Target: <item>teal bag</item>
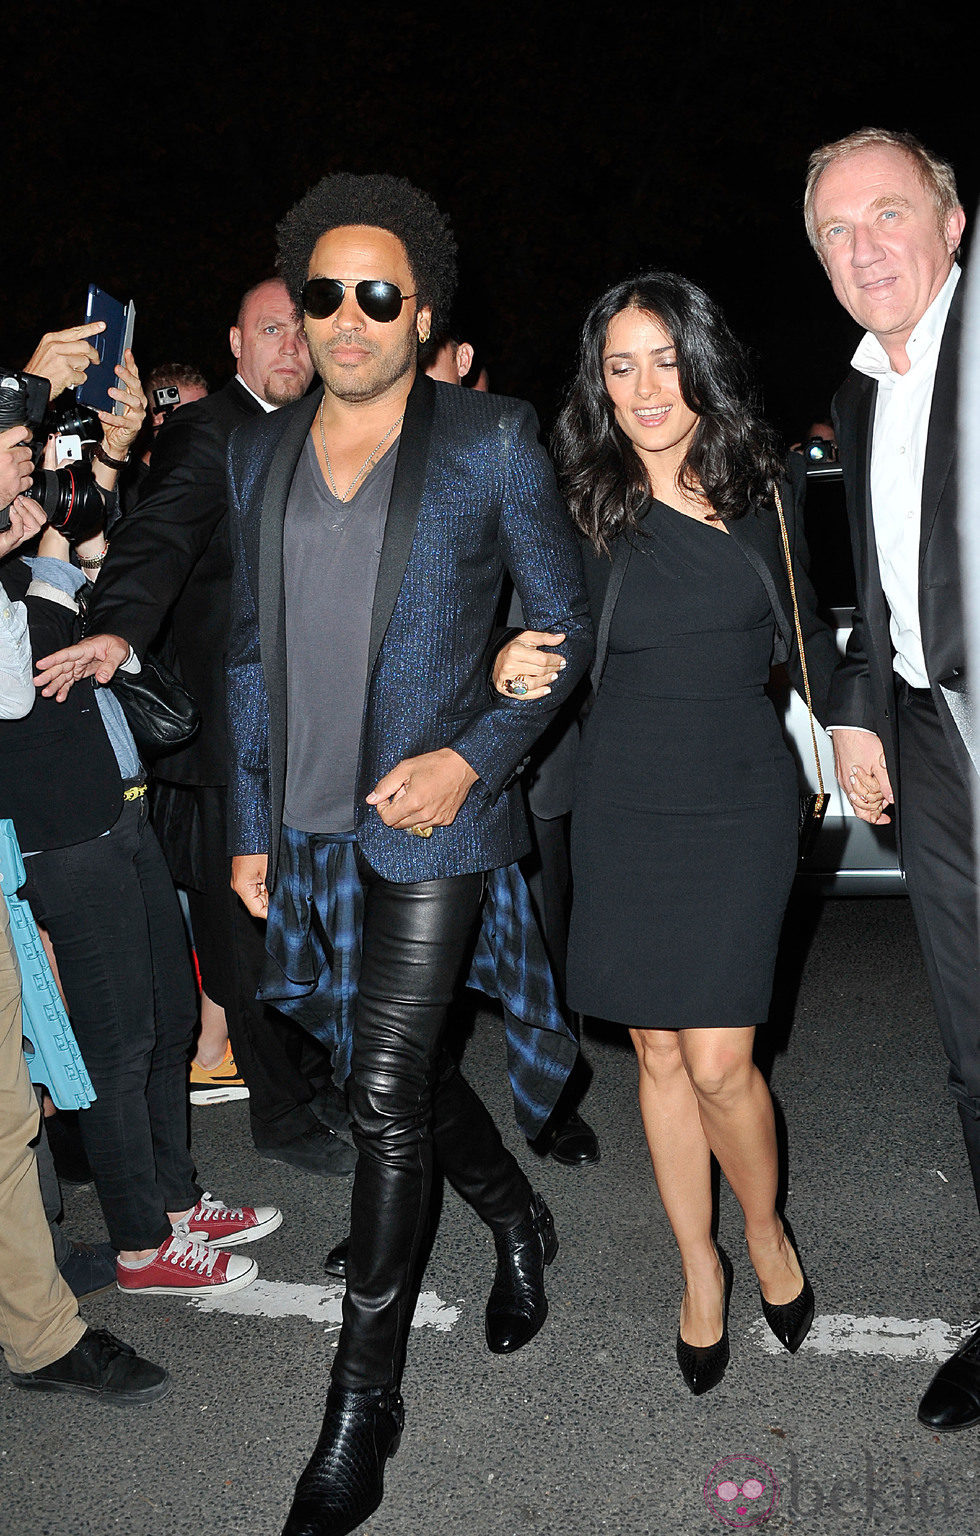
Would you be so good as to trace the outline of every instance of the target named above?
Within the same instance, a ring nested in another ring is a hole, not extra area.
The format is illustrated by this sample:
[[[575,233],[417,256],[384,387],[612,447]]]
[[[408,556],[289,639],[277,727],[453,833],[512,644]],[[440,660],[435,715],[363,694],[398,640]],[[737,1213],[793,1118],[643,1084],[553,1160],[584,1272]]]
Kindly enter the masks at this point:
[[[32,1082],[46,1086],[54,1104],[61,1110],[86,1109],[97,1098],[66,1013],[29,904],[15,895],[27,877],[11,819],[0,818],[0,889],[9,910],[11,935],[22,975],[22,1029],[25,1039],[25,1053]]]

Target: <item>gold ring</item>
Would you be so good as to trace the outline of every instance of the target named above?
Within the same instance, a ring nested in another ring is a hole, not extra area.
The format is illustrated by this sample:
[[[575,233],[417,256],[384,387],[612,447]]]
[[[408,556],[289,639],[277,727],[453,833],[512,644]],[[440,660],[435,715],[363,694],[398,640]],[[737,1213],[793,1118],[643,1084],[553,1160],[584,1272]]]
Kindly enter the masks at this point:
[[[410,834],[420,837],[425,838],[431,837],[433,830],[432,825],[424,826],[420,824],[412,825],[409,829]]]

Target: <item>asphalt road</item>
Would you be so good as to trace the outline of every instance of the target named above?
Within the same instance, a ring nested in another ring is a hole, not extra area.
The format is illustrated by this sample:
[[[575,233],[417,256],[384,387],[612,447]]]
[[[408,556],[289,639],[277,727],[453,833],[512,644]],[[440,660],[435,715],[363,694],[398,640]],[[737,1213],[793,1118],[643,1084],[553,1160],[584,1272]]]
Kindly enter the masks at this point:
[[[618,1036],[593,1030],[587,1044],[595,1075],[585,1107],[603,1142],[600,1167],[575,1173],[531,1153],[515,1128],[504,1085],[502,1028],[484,1012],[466,1049],[466,1068],[554,1210],[562,1246],[550,1276],[551,1318],[535,1342],[510,1359],[487,1353],[481,1315],[493,1268],[490,1236],[449,1191],[410,1345],[405,1383],[406,1433],[388,1472],[386,1502],[363,1531],[386,1536],[645,1536],[666,1531],[698,1536],[749,1526],[775,1532],[975,1535],[979,1430],[940,1439],[916,1424],[916,1402],[954,1332],[978,1316],[977,1214],[907,903],[903,899],[829,901],[818,915],[808,954],[809,913],[793,912],[771,1034],[772,1084],[788,1139],[789,1212],[817,1295],[817,1324],[798,1357],[769,1352],[733,1197],[722,1187],[720,1231],[737,1269],[731,1319],[732,1361],[722,1386],[702,1399],[691,1398],[678,1374],[673,1345],[681,1287],[675,1250],[655,1191],[637,1114],[632,1053]],[[316,1180],[254,1158],[241,1103],[194,1110],[194,1147],[203,1184],[230,1202],[273,1202],[284,1208],[283,1228],[248,1251],[260,1262],[260,1286],[229,1299],[261,1309],[244,1315],[176,1300],[104,1293],[85,1304],[85,1316],[114,1330],[172,1370],[173,1393],[157,1406],[125,1411],[0,1387],[0,1528],[6,1536],[186,1536],[278,1536],[296,1478],[317,1436],[340,1296],[322,1273],[322,1254],[345,1228],[349,1184]],[[92,1189],[66,1191],[67,1230],[84,1239],[103,1236]],[[720,1500],[715,1487],[754,1475],[766,1488],[755,1500]]]

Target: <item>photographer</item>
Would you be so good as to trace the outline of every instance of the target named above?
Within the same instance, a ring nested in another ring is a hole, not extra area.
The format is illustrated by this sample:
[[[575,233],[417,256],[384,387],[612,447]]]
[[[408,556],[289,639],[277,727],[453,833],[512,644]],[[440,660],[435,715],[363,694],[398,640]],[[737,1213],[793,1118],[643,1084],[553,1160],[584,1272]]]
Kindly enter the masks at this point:
[[[7,906],[0,896],[0,1343],[16,1385],[27,1389],[64,1392],[130,1404],[150,1402],[169,1391],[168,1374],[104,1330],[89,1329],[79,1315],[76,1300],[58,1272],[40,1192],[32,1144],[38,1135],[38,1113],[22,1048],[21,979],[10,936]],[[20,719],[29,714],[35,700],[25,604],[11,604],[0,590],[0,721]],[[30,451],[22,446],[25,430],[13,427],[0,435],[0,501],[10,503],[10,527],[0,534],[0,559],[37,535],[45,517],[35,502],[19,494],[32,469]]]
[[[65,529],[76,546],[86,536],[75,532],[84,525],[112,524],[118,514],[117,478],[130,459],[130,447],[145,415],[146,403],[131,351],[126,351],[124,364],[117,367],[118,385],[107,390],[110,397],[122,406],[122,412],[94,411],[73,401],[54,410],[53,403],[64,392],[84,382],[88,368],[100,358],[89,338],[105,328],[100,321],[44,335],[24,370],[5,372],[0,381],[0,558],[23,541],[18,535],[23,524],[23,493],[27,492],[39,504],[42,517]],[[56,467],[48,448],[44,468],[35,470],[43,433],[51,440],[65,433],[77,438],[76,453],[81,450],[83,436],[88,450],[85,460]],[[101,564],[99,557],[88,551],[86,556]]]
[[[13,820],[26,859],[25,896],[51,938],[73,1027],[97,1096],[90,1108],[79,1114],[79,1126],[112,1245],[119,1254],[116,1277],[122,1289],[145,1294],[201,1294],[224,1285],[236,1290],[256,1277],[256,1265],[209,1244],[247,1242],[278,1226],[281,1218],[273,1208],[229,1210],[200,1193],[188,1149],[185,1078],[196,1013],[195,991],[178,900],[147,816],[146,778],[124,715],[112,692],[85,681],[62,706],[40,695],[27,719],[0,723],[0,773],[5,784],[5,809]],[[76,567],[69,542],[54,528],[46,528],[34,558],[7,561],[0,573],[7,596],[25,602],[35,656],[77,638],[84,590],[105,558],[106,540],[101,531],[75,545]],[[112,394],[126,405],[122,416],[107,418],[95,472],[105,489],[141,426],[146,404],[130,354]]]

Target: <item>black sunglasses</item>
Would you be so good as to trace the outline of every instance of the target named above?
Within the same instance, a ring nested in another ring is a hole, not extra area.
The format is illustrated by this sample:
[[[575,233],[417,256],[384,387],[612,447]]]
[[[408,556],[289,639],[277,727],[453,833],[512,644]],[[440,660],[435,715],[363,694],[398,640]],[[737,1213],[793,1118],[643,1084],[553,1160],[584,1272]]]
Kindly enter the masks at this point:
[[[396,284],[381,280],[362,280],[356,283],[346,283],[338,279],[317,277],[308,280],[303,287],[301,299],[303,311],[313,319],[325,319],[337,312],[343,303],[345,290],[353,289],[359,307],[367,317],[377,322],[388,323],[398,319],[404,299],[415,298],[417,294],[403,294]]]

